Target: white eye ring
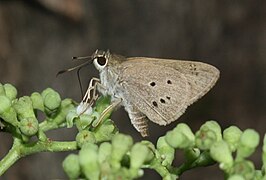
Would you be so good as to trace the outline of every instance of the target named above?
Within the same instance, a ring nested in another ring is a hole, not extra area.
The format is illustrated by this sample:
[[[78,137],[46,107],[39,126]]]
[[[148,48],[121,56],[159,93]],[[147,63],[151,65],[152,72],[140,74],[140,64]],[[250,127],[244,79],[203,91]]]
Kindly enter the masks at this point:
[[[108,59],[107,58],[103,56],[98,56],[100,57],[95,57],[93,61],[95,67],[99,70],[101,70],[105,68],[108,62]]]

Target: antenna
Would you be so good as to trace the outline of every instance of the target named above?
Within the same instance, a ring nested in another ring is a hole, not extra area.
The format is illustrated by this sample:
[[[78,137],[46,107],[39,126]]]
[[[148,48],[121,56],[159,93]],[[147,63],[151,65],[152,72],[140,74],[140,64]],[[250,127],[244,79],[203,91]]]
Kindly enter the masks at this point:
[[[82,60],[89,59],[89,60],[81,64],[71,68],[59,71],[56,75],[56,77],[61,74],[68,72],[70,72],[77,69],[77,73],[79,85],[80,87],[82,97],[83,95],[83,89],[80,76],[80,70],[85,66],[92,62],[92,60],[91,56],[85,56],[83,57],[72,57],[72,60]]]

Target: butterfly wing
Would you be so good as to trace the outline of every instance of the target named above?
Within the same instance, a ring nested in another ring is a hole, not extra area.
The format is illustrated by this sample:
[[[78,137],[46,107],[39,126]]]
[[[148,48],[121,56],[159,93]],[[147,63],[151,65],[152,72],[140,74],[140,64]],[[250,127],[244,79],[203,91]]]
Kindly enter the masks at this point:
[[[210,65],[198,62],[188,61],[171,60],[151,58],[138,58],[129,58],[119,65],[121,66],[120,80],[123,87],[132,104],[133,104],[152,121],[160,125],[165,125],[179,118],[183,114],[187,107],[208,92],[215,83],[219,76],[219,71],[214,67]]]

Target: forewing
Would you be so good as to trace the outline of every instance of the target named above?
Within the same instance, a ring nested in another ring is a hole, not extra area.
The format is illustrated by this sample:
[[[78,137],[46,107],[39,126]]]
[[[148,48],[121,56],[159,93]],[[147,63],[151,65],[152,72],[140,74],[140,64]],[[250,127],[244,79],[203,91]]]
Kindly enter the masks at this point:
[[[119,78],[120,78],[121,83],[126,92],[127,100],[134,104],[136,107],[152,121],[156,123],[161,125],[165,125],[177,119],[184,112],[186,108],[189,95],[189,88],[186,77],[181,73],[170,67],[163,66],[154,64],[149,62],[137,62],[129,65],[124,64],[123,70]]]
[[[218,79],[219,75],[219,71],[211,65],[199,62],[189,61],[173,60],[150,58],[127,58],[129,59],[121,64],[121,74],[120,78],[128,97],[129,97],[131,102],[138,107],[140,111],[146,115],[149,119],[158,124],[165,125],[175,120],[183,114],[187,107],[208,92]]]
[[[131,62],[145,63],[149,63],[155,64],[160,66],[169,67],[174,69],[181,73],[186,77],[188,84],[190,93],[189,94],[187,105],[189,105],[193,103],[203,96],[214,86],[218,79],[220,74],[219,70],[215,67],[211,65],[204,63],[195,61],[175,60],[163,59],[153,58],[149,58],[137,57],[135,58],[128,58],[128,61],[124,64],[127,66],[126,64],[135,64]]]

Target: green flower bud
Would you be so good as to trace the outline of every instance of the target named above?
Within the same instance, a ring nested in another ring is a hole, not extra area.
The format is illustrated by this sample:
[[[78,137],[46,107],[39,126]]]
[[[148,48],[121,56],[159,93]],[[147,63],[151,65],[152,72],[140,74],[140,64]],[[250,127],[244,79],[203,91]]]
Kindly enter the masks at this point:
[[[244,177],[238,174],[235,174],[231,176],[227,179],[230,180],[246,180],[243,178]]]
[[[171,146],[174,148],[179,148],[183,149],[191,147],[195,146],[194,145],[195,138],[194,135],[191,130],[186,124],[182,123],[181,123],[179,124],[178,124],[176,128],[175,128],[171,131],[166,134],[166,142]]]
[[[95,137],[93,133],[87,130],[82,130],[84,131],[79,132],[76,137],[76,140],[79,147],[81,147],[86,143],[95,143],[96,141]]]
[[[35,92],[33,93],[32,93],[30,97],[32,101],[33,108],[36,109],[40,110],[40,111],[44,112],[44,104],[43,99],[40,93],[36,92]]]
[[[112,167],[116,170],[118,170],[120,167],[120,162],[125,154],[126,154],[131,147],[133,143],[133,139],[130,136],[119,133],[119,134],[114,135],[112,139],[112,146],[111,161]]]
[[[75,107],[75,103],[72,99],[68,98],[64,99],[61,101],[61,105],[64,109],[65,108],[70,106],[74,108]]]
[[[0,82],[0,96],[6,96],[4,87]]]
[[[71,109],[66,116],[67,129],[68,128],[72,128],[74,124],[74,120],[79,117],[77,113],[76,114],[76,109]]]
[[[142,140],[141,143],[142,144],[146,146],[149,150],[149,153],[146,158],[145,163],[149,163],[150,161],[154,159],[156,149],[155,148],[155,147],[152,142],[146,140]]]
[[[69,155],[68,155],[65,159],[62,164],[63,166],[63,168],[65,172],[70,179],[78,179],[79,175],[80,177],[81,171],[79,163],[79,156],[75,154],[71,154]]]
[[[111,158],[112,146],[109,142],[104,142],[102,143],[101,144],[99,148],[99,156],[98,154],[99,163],[101,164],[109,160],[108,159],[110,156]]]
[[[64,99],[61,103],[61,107],[56,115],[53,119],[53,122],[59,125],[66,122],[66,117],[70,110],[71,112],[71,109],[75,109],[74,108],[73,102],[69,99]]]
[[[229,146],[230,150],[233,152],[235,151],[239,143],[239,142],[242,132],[238,127],[234,126],[231,126],[229,127],[223,131],[223,137],[225,141],[226,141]]]
[[[210,150],[210,154],[213,159],[220,163],[220,168],[224,170],[229,169],[233,164],[233,158],[230,150],[228,145],[225,141],[221,140],[217,142],[216,142],[211,146]]]
[[[37,119],[33,117],[29,117],[22,119],[20,122],[19,126],[20,130],[24,135],[29,136],[35,135],[38,131],[39,125]]]
[[[10,109],[11,105],[11,101],[8,97],[1,95],[0,96],[0,115],[4,113],[5,112]]]
[[[135,143],[137,144],[134,144],[131,150],[130,157],[131,161],[130,159],[130,168],[136,172],[137,172],[144,163],[148,154],[149,154],[149,149],[144,145],[140,143]]]
[[[1,114],[0,113],[0,118],[1,118],[6,122],[7,122],[16,127],[16,125],[17,127],[19,123],[17,118],[17,114],[14,108],[12,107],[9,108],[9,109],[5,111]],[[0,99],[0,105],[1,103],[1,97]],[[0,107],[1,109],[1,104]]]
[[[245,158],[250,156],[255,150],[259,143],[259,134],[255,131],[251,129],[248,129],[244,131],[240,138],[239,146],[238,146],[237,150],[237,154],[236,158],[237,160],[241,160]]]
[[[207,121],[204,125],[203,123],[203,127],[205,127],[215,132],[217,139],[217,141],[221,140],[222,138],[221,128],[219,124],[215,121]]]
[[[92,143],[87,143],[83,145],[81,149],[92,149],[97,152],[98,152],[98,146],[96,144]]]
[[[41,95],[43,99],[44,99],[47,94],[51,92],[56,92],[51,88],[46,88],[46,89],[42,91]]]
[[[31,97],[25,96],[20,98],[15,102],[14,103],[13,107],[14,107],[18,115],[19,120],[29,117],[35,117],[35,115],[33,109],[32,102],[30,98]]]
[[[95,118],[91,115],[83,113],[84,114],[82,114],[78,117],[76,121],[76,125],[78,129],[85,129],[89,127],[92,123],[94,119]]]
[[[57,110],[59,108],[61,104],[61,99],[60,95],[57,92],[53,91],[49,91],[51,92],[47,93],[43,99],[44,103],[44,107],[50,112],[50,111],[53,112]]]
[[[250,161],[245,160],[243,161],[235,162],[235,163],[232,169],[231,168],[232,174],[236,174],[240,175],[245,179],[254,179],[255,172],[255,168],[253,163]]]
[[[97,111],[99,113],[103,112],[110,104],[111,102],[111,97],[109,96],[102,96],[96,101],[95,105],[96,109],[94,110]]]
[[[193,133],[188,125],[184,123],[181,123],[177,125],[174,129],[174,131],[179,131],[183,133],[187,138],[189,141],[194,141],[195,137]]]
[[[96,134],[94,134],[96,138],[96,140],[97,142],[108,141],[112,139],[112,138],[118,131],[112,120],[108,119],[103,122],[103,123],[96,127],[94,133]]]
[[[207,121],[206,123],[201,126],[199,131],[197,131],[195,135],[196,137],[195,142],[197,147],[203,150],[206,150],[210,148],[210,147],[213,143],[222,139],[221,129],[218,123],[214,121]]]
[[[175,149],[169,145],[166,141],[164,136],[163,136],[159,138],[157,142],[157,149],[160,155],[160,157],[158,158],[162,159],[162,165],[167,167],[171,165],[174,159],[175,155]]]
[[[99,148],[98,160],[100,164],[101,168],[101,179],[116,179],[113,177],[114,173],[115,172],[112,172],[111,166],[109,162],[110,162],[112,147],[112,146],[109,142],[105,142],[101,144]]]
[[[94,180],[99,179],[100,175],[100,166],[98,160],[98,148],[95,144],[87,143],[86,143],[79,152],[79,160],[82,171],[82,172],[85,176],[87,179],[91,179]]]
[[[195,142],[196,146],[202,150],[205,150],[210,149],[211,145],[217,140],[216,135],[213,131],[205,128],[201,128],[200,130],[196,132],[195,136],[196,138],[195,137]]]
[[[255,130],[251,129],[248,129],[244,131],[240,139],[241,144],[248,147],[252,148],[256,148],[258,146],[259,142],[259,135]]]
[[[6,84],[2,87],[4,87],[5,93],[7,97],[11,100],[15,99],[17,95],[17,90],[13,85],[9,84]]]
[[[61,99],[59,94],[51,88],[46,88],[41,94],[41,95],[43,99],[45,110],[46,115],[50,116],[54,114],[57,110],[57,109],[60,105],[61,103]]]
[[[14,109],[11,105],[12,105],[11,101],[8,97],[1,95],[0,96],[0,119],[1,117],[4,121],[9,123],[13,125],[13,126],[17,126],[18,124],[17,115],[15,110]]]

